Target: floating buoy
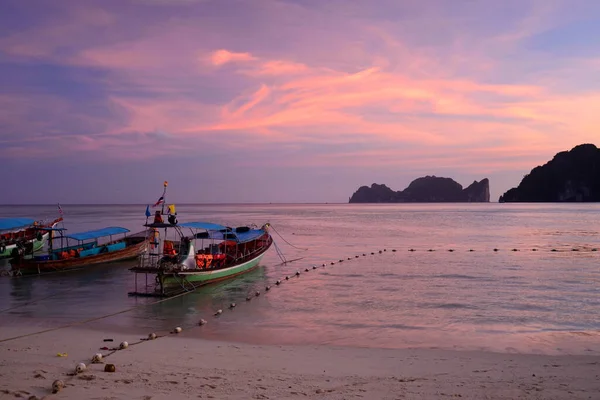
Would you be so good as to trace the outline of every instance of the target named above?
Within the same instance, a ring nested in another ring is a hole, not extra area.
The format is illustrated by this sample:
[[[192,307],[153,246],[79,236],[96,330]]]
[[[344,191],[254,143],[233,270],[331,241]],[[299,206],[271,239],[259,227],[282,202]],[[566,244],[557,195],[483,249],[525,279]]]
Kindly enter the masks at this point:
[[[432,252],[435,250],[432,249],[428,249],[428,252]]]
[[[285,279],[288,280],[289,280],[289,276],[286,276]]]
[[[555,249],[550,250],[553,252],[554,252],[558,251]]]
[[[124,341],[120,344],[119,349],[121,350],[126,349],[128,346],[128,342]]]
[[[99,363],[101,362],[103,357],[101,353],[96,353],[92,358],[92,363]]]
[[[84,363],[80,363],[76,365],[75,371],[77,374],[82,373],[86,370],[86,365]]]
[[[499,250],[496,248],[494,248],[493,251],[496,252]]]
[[[469,252],[473,252],[474,250],[473,249],[469,249]]]
[[[408,250],[410,251],[411,252],[417,251],[416,250],[412,248]]]
[[[448,249],[449,252],[454,252],[454,249]]]
[[[182,328],[181,327],[177,327],[173,330],[175,331],[173,332],[177,334],[182,332]]]
[[[366,254],[364,253],[361,255],[366,256]]]
[[[115,365],[113,364],[106,364],[104,370],[105,372],[109,372],[112,373],[116,371]]]
[[[595,252],[598,250],[595,248],[594,248],[590,251]]]
[[[349,258],[348,256],[347,260],[351,260],[350,256]]]
[[[260,291],[256,291],[255,294],[255,296],[258,296],[256,297],[260,296]]]
[[[246,299],[246,301],[251,301],[252,299],[252,297],[251,296],[247,296]]]
[[[298,271],[297,270],[295,274],[298,278],[300,276],[300,272]]]
[[[383,252],[384,250],[384,252],[388,250],[384,248]]]
[[[331,265],[334,265],[336,263],[332,262],[331,261]]]
[[[235,308],[236,307],[236,303],[234,302],[232,302],[229,307],[230,308]]]
[[[268,285],[267,287],[266,285],[265,291],[269,291],[271,288],[272,287]]]
[[[305,268],[305,272],[309,272],[309,269],[307,268]]]
[[[517,252],[519,250],[515,248],[512,249],[513,252]]]
[[[152,333],[148,335],[148,340],[152,340],[156,339],[157,335],[154,333]]]
[[[280,279],[279,281],[278,279],[276,282],[276,285],[280,285],[281,283]]]
[[[392,249],[392,252],[396,252],[396,249]]]
[[[222,314],[222,310],[220,309],[215,312],[214,316],[218,316]],[[231,308],[233,308],[232,306]]]
[[[535,248],[533,248],[532,251],[537,251],[537,249]]]
[[[57,393],[65,386],[63,381],[61,380],[55,380],[52,385],[52,393]]]
[[[313,266],[312,268],[314,271],[317,267],[318,266]]]
[[[324,263],[323,262],[322,267],[325,267],[327,265]]]
[[[572,251],[580,251],[578,249],[574,248],[573,247]]]
[[[371,251],[371,255],[374,255],[376,253],[372,252]]]
[[[201,326],[205,325],[206,323],[207,325],[207,321],[203,319],[200,319],[199,324]]]
[[[343,260],[341,259],[337,261],[340,262],[340,263],[344,261],[345,260]]]
[[[358,254],[357,256],[356,254],[355,258],[359,258]]]
[[[382,254],[382,252],[383,251],[379,250],[379,254]]]

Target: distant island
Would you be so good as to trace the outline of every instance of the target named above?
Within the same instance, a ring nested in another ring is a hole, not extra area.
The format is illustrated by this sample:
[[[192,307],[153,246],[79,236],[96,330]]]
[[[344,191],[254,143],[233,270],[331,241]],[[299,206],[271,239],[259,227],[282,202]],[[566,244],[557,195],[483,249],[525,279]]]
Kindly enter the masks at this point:
[[[509,190],[499,197],[499,202],[600,202],[600,150],[594,144],[581,144],[570,150],[557,153],[554,158],[542,166],[538,166],[525,175],[518,187]]]
[[[405,190],[401,191],[394,191],[385,185],[373,183],[371,187],[365,186],[360,187],[349,199],[349,203],[393,203],[416,202],[490,202],[489,181],[486,177],[479,182],[475,181],[465,189],[458,183],[450,178],[431,176],[426,176],[413,180]]]

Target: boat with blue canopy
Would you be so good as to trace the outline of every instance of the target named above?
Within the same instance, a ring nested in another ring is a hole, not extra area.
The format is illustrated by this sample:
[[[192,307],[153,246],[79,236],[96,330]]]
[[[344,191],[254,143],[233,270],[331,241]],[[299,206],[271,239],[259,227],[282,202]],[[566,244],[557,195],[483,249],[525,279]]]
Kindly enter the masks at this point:
[[[46,243],[50,235],[47,229],[55,227],[58,223],[62,221],[62,217],[50,221],[36,220],[29,218],[19,217],[13,218],[0,218],[0,259],[5,258],[10,258],[15,250],[20,248],[32,253],[36,252],[42,249]]]
[[[132,235],[127,235],[131,230],[121,227],[114,226],[76,233],[67,233],[67,229],[54,227],[47,229],[53,236],[49,243],[49,247],[46,254],[33,255],[25,253],[17,254],[11,259],[12,275],[37,274],[68,270],[78,269],[91,265],[108,263],[136,258],[146,250],[148,242],[147,235],[145,231]],[[61,244],[55,247],[56,242]]]
[[[144,224],[150,234],[149,251],[139,258],[138,265],[130,269],[135,275],[135,290],[129,295],[154,296],[166,297],[193,290],[198,287],[238,276],[257,268],[265,254],[274,241],[269,232],[269,224],[232,227],[210,222],[196,221],[179,223],[172,212],[168,213],[167,223],[163,221],[164,210],[156,212],[153,222]],[[138,278],[138,274],[144,274],[146,283],[141,284]],[[140,283],[144,290],[137,290]]]

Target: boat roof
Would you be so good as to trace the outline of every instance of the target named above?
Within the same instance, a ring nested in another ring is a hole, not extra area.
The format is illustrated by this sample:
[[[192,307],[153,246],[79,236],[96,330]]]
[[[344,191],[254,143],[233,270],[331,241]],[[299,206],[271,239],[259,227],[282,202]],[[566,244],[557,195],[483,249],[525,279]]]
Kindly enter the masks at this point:
[[[258,238],[266,232],[262,229],[252,229],[246,232],[236,232],[235,234],[239,243],[249,242]],[[232,234],[228,233],[228,236]]]
[[[117,234],[130,232],[127,228],[120,227],[107,227],[99,229],[83,232],[70,234],[65,237],[80,241],[99,238]]]
[[[21,228],[34,224],[35,220],[28,218],[0,218],[0,231]]]
[[[208,235],[205,233],[203,234],[207,236],[197,236],[197,238],[201,238],[219,240],[230,240],[234,241],[238,243],[243,243],[251,241],[256,239],[263,235],[266,232],[262,229],[251,229],[245,232],[241,232],[229,231],[230,232],[212,231],[208,232]]]
[[[186,222],[184,223],[179,224],[180,227],[185,227],[195,229],[202,229],[210,231],[218,231],[227,230],[231,229],[225,226],[213,223],[207,222]]]

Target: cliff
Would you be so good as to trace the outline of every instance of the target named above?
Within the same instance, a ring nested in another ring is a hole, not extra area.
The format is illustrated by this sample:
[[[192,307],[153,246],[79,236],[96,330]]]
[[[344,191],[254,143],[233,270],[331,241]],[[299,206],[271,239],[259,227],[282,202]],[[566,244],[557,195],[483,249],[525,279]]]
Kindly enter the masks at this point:
[[[362,186],[349,198],[349,203],[390,203],[413,202],[489,202],[490,198],[489,189],[489,180],[486,178],[479,182],[475,181],[465,189],[458,183],[450,178],[437,177],[433,176],[428,176],[415,179],[404,191],[394,191],[385,185],[373,183],[370,187],[366,186]]]
[[[581,144],[570,150],[557,153],[554,158],[542,166],[538,166],[533,169],[523,178],[518,187],[510,189],[499,198],[499,202],[600,202],[600,150],[594,144]]]

